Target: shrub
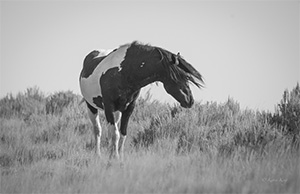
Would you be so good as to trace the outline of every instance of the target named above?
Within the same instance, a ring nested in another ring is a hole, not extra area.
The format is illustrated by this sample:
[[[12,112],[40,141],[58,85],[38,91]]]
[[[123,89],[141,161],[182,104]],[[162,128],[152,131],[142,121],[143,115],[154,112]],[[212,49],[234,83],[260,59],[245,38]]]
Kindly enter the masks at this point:
[[[7,95],[0,100],[0,117],[5,118],[18,117],[27,120],[29,119],[31,115],[51,114],[60,115],[62,114],[63,110],[72,104],[78,101],[78,96],[74,94],[70,91],[64,92],[63,91],[50,95],[47,98],[37,87],[28,88],[24,93],[18,93],[15,98],[11,93]]]
[[[0,100],[0,117],[5,118],[17,117],[25,119],[27,119],[33,114],[41,114],[45,113],[45,97],[43,93],[36,87],[31,87],[33,88],[29,88],[24,92],[26,93],[18,93],[16,97],[15,97],[11,94],[6,95],[5,97]]]
[[[272,123],[277,125],[277,126],[282,128],[287,135],[291,137],[293,146],[297,148],[298,150],[299,146],[299,142],[300,122],[300,90],[299,83],[297,83],[296,87],[290,92],[286,89],[283,94],[283,98],[282,99],[278,105],[278,108],[272,118]]]
[[[299,148],[299,128],[300,110],[299,103],[300,99],[299,83],[291,92],[285,91],[277,112],[273,114],[263,111],[241,110],[239,103],[230,98],[224,103],[211,102],[205,103],[196,102],[191,109],[185,109],[177,105],[171,105],[151,100],[151,96],[148,92],[145,97],[141,97],[137,100],[136,107],[130,119],[128,141],[137,151],[141,149],[163,149],[168,142],[173,142],[170,147],[178,154],[187,154],[193,152],[203,152],[222,157],[232,157],[238,154],[243,158],[243,153],[257,153],[258,155],[267,154],[268,150],[274,145],[288,148],[292,146]],[[64,92],[58,92],[47,97],[36,88],[28,88],[25,93],[20,93],[15,97],[8,95],[0,100],[0,146],[4,148],[0,154],[0,165],[9,166],[19,163],[32,163],[42,159],[56,159],[67,156],[72,152],[94,150],[94,141],[90,124],[85,106],[78,106],[79,97],[70,91]],[[100,119],[103,130],[102,147],[107,147],[107,141],[104,140],[108,133],[104,113],[100,111]],[[166,141],[166,144],[159,144]]]
[[[46,113],[49,114],[62,114],[63,110],[71,104],[73,103],[77,96],[70,91],[66,91],[68,92],[58,92],[52,95],[47,98],[46,107]]]

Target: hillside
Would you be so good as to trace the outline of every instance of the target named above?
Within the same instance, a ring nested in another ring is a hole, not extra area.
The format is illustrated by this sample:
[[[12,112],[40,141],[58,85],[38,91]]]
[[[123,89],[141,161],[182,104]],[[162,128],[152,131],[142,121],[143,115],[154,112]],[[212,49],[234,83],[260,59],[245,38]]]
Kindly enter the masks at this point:
[[[177,105],[171,106],[151,99],[151,94],[139,98],[134,112],[130,119],[128,130],[128,136],[125,146],[125,158],[123,162],[109,160],[107,150],[109,141],[104,113],[100,112],[100,120],[103,131],[101,146],[104,153],[102,159],[94,156],[94,141],[91,124],[88,118],[85,104],[78,105],[81,97],[69,91],[58,92],[47,96],[37,88],[30,88],[16,96],[8,95],[0,100],[0,158],[1,186],[0,193],[164,193],[299,193],[299,139],[300,117],[300,90],[298,85],[291,91],[284,91],[282,101],[278,103],[278,108],[274,114],[262,111],[244,110],[240,108],[239,103],[232,99],[222,103],[213,102],[205,103],[196,102],[192,109],[184,109]]]

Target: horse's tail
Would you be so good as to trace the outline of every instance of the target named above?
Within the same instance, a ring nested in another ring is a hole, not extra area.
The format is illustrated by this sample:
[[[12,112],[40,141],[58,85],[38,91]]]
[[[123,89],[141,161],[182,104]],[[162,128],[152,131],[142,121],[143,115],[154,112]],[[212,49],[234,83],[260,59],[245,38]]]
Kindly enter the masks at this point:
[[[81,104],[85,102],[85,100],[86,99],[82,98],[79,103],[78,105],[80,106]]]

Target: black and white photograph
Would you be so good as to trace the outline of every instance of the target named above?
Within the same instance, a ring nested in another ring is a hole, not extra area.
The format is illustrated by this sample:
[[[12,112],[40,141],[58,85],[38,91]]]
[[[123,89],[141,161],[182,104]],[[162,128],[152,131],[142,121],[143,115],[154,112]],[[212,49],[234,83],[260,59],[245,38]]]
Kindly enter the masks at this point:
[[[300,193],[300,188],[300,136],[300,1],[296,0],[101,0],[0,0],[0,193],[159,193],[212,193]]]

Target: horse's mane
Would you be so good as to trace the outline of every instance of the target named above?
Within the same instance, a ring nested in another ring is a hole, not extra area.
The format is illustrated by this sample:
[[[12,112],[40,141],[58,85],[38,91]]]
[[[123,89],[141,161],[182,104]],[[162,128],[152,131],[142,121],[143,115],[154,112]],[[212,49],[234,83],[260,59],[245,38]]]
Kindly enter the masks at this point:
[[[154,51],[152,50],[156,47],[153,47],[153,46],[149,44],[145,44],[139,41],[134,41],[130,44],[133,45],[139,48],[140,49],[147,51]]]
[[[140,49],[146,51],[152,52],[156,50],[160,53],[161,57],[159,63],[163,63],[162,64],[167,73],[173,81],[178,82],[187,82],[189,81],[196,85],[196,86],[200,88],[203,87],[204,82],[202,77],[200,73],[190,64],[183,59],[180,55],[176,55],[166,50],[159,47],[155,47],[150,45],[151,44],[145,44],[138,41],[134,41],[131,43],[129,43],[129,45],[138,47]],[[172,62],[172,57],[176,56],[178,58],[179,64],[175,66],[173,60]]]
[[[200,88],[203,87],[204,82],[200,73],[190,64],[183,59],[180,55],[176,55],[164,49],[157,47],[157,48],[161,55],[161,61],[164,67],[170,76],[171,79],[176,82],[187,82],[189,81],[196,85],[196,86]],[[171,57],[175,57],[175,55],[178,59],[179,63],[178,65],[174,65]]]

